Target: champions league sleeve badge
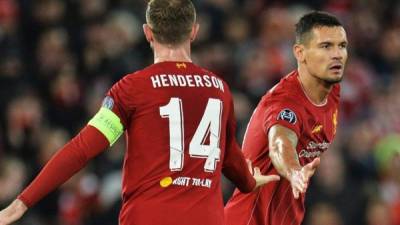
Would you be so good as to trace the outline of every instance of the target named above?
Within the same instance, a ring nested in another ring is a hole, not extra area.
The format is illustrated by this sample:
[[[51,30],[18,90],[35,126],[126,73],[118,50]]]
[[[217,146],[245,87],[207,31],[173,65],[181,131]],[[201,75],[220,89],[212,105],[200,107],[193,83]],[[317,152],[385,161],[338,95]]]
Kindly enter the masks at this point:
[[[277,120],[283,120],[289,122],[291,124],[295,124],[297,120],[296,114],[291,110],[286,108],[287,109],[283,109],[279,114],[277,118]]]
[[[112,97],[108,96],[106,96],[103,101],[102,103],[102,107],[107,108],[107,109],[112,110],[114,103],[114,101]]]

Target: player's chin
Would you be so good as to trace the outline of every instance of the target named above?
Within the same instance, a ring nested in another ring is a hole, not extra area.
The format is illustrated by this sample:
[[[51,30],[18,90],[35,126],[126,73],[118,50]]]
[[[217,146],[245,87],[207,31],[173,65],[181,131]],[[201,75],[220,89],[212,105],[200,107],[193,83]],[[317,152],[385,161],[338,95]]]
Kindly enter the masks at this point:
[[[325,81],[326,82],[330,84],[334,84],[339,83],[342,81],[343,77],[342,73],[341,75],[339,75],[329,76],[329,77],[324,79]]]

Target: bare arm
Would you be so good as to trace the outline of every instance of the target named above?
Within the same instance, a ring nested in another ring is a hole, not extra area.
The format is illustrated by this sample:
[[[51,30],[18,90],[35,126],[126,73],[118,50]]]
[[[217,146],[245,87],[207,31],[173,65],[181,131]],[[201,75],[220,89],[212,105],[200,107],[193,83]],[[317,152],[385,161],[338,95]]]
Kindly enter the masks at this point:
[[[277,169],[278,173],[288,179],[293,172],[301,169],[301,165],[300,165],[296,150],[296,146],[298,141],[298,139],[295,132],[283,126],[279,125],[275,125],[270,128],[268,135],[269,145],[269,155],[275,168]]]
[[[291,183],[293,194],[296,199],[298,198],[300,193],[305,193],[308,185],[309,180],[314,173],[316,168],[319,164],[319,158],[313,159],[315,160],[308,164],[303,167],[300,164],[298,156],[296,150],[298,139],[295,132],[283,126],[279,125],[275,125],[270,128],[268,135],[269,145],[269,155],[274,166],[280,175],[284,176]]]

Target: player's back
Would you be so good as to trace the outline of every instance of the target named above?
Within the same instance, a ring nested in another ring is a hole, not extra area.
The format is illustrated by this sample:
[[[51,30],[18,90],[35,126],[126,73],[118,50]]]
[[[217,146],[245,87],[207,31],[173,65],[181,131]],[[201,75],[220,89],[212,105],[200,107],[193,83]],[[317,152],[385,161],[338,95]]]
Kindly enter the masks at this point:
[[[110,91],[110,95],[118,106],[121,119],[126,128],[127,150],[125,157],[123,175],[123,205],[120,217],[120,224],[166,224],[210,224],[223,224],[223,206],[220,183],[221,167],[225,149],[226,129],[231,108],[231,94],[225,83],[215,75],[191,63],[173,62],[164,62],[155,64],[134,74],[128,75],[116,84]]]

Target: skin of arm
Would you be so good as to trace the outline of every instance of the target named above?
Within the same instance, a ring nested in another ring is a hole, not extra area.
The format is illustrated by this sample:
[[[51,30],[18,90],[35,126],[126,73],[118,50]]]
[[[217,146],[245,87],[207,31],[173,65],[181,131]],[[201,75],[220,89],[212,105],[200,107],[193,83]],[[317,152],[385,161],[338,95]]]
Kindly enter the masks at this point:
[[[297,171],[301,170],[301,168],[295,147],[297,145],[298,139],[296,133],[289,129],[283,126],[279,125],[275,125],[270,128],[268,133],[269,147],[269,155],[275,168],[277,169],[278,173],[285,177],[285,178],[289,179],[293,171]]]
[[[298,200],[300,193],[305,193],[308,185],[309,180],[314,173],[320,162],[319,158],[314,159],[311,163],[308,164],[303,167],[300,164],[298,156],[296,151],[296,147],[298,142],[298,138],[295,132],[290,129],[280,125],[275,125],[270,128],[268,133],[269,147],[269,155],[274,166],[280,175],[284,177],[291,183],[293,195]]]

